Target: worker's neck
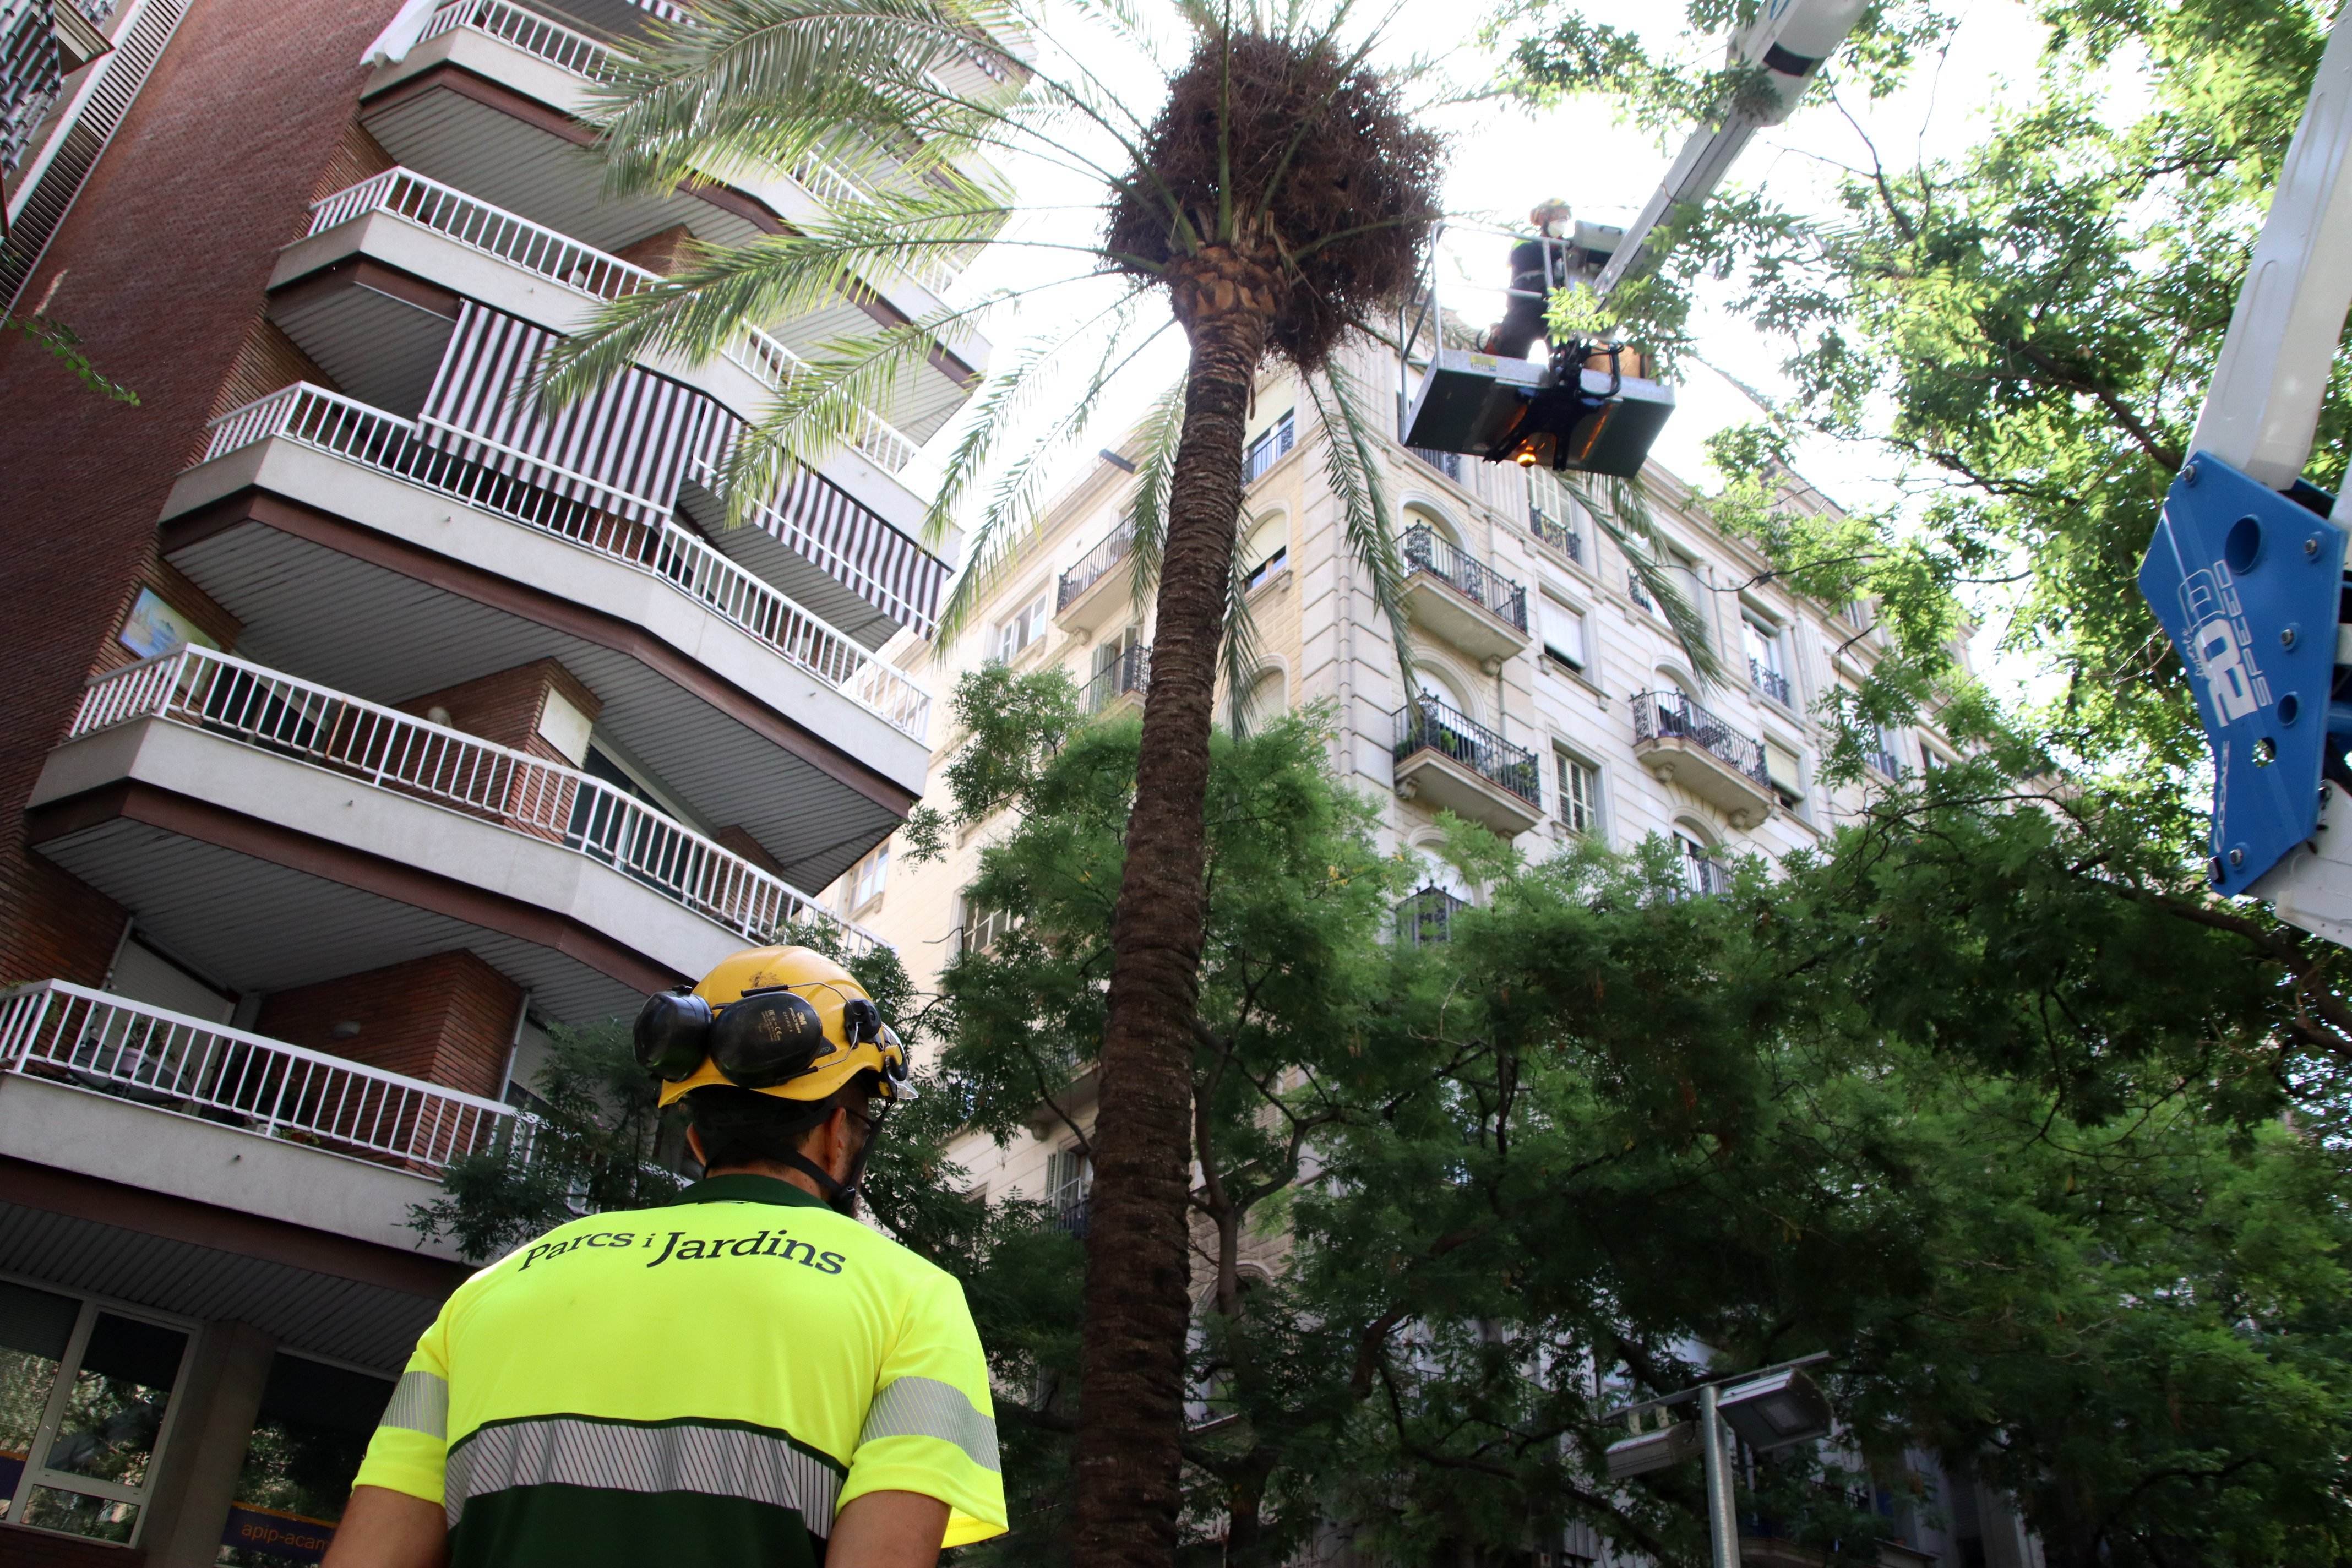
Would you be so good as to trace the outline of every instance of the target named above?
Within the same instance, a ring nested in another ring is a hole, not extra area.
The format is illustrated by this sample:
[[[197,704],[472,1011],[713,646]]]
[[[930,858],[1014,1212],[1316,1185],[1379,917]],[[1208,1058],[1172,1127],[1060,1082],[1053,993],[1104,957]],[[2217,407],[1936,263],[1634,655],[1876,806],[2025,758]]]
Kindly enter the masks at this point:
[[[826,1198],[814,1178],[803,1171],[778,1162],[760,1160],[720,1167],[706,1168],[705,1179],[733,1175],[757,1175],[784,1182],[823,1201]]]

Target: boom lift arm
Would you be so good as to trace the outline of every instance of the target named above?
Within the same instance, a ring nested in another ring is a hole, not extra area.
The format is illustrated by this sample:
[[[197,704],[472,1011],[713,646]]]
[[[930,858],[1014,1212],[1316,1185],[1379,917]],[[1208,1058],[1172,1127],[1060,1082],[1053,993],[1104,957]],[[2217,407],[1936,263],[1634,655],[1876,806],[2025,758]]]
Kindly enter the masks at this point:
[[[2281,919],[2347,946],[2352,942],[2352,774],[2344,759],[2352,741],[2352,605],[2344,569],[2347,504],[2302,479],[2352,292],[2352,26],[2335,26],[2289,152],[2180,472],[2170,489],[2137,583],[2187,667],[2216,765],[2208,877],[2219,891],[2268,900]]]
[[[1648,376],[1645,358],[1607,342],[1559,342],[1547,364],[1445,343],[1445,317],[1436,293],[1436,247],[1433,244],[1429,275],[1400,323],[1400,386],[1405,442],[1419,447],[1629,478],[1636,476],[1674,405],[1673,388]],[[1751,87],[1697,128],[1633,225],[1622,230],[1579,222],[1570,236],[1540,241],[1543,299],[1559,287],[1583,286],[1600,298],[1657,264],[1683,216],[1705,203],[1760,127],[1786,121],[1822,65],[1851,32],[1869,0],[1765,0],[1757,16],[1730,41],[1727,62],[1752,70]],[[1425,373],[1417,390],[1411,385],[1416,347],[1426,331]]]

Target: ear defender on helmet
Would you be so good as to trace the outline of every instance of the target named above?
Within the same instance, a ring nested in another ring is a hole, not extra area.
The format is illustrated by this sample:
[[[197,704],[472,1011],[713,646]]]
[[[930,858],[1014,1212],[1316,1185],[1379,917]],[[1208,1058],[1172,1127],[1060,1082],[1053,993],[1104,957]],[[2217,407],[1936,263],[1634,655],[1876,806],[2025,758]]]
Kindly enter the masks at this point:
[[[633,1030],[634,1058],[642,1068],[667,1081],[677,1082],[691,1075],[704,1059],[714,1017],[707,1000],[681,986],[648,996],[636,1019]]]
[[[709,1059],[730,1082],[750,1089],[772,1088],[804,1074],[818,1058],[832,1049],[814,1005],[787,988],[751,993],[720,1010],[707,1035]]]
[[[864,996],[847,996],[843,1001],[842,1018],[845,1039],[851,1047],[882,1039],[884,1026],[877,1005]]]

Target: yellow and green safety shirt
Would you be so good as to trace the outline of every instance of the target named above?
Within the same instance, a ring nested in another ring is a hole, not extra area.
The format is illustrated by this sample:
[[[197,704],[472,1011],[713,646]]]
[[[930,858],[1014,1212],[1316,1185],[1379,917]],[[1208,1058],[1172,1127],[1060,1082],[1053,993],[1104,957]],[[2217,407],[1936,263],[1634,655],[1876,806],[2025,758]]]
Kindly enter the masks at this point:
[[[733,1173],[693,1184],[671,1206],[591,1216],[562,1226],[473,1276],[454,1293],[419,1342],[355,1479],[443,1504],[453,1567],[665,1563],[665,1568],[815,1567],[838,1510],[868,1490],[925,1493],[951,1506],[946,1546],[1000,1534],[1006,1520],[986,1363],[961,1288],[954,1278],[787,1182]]]

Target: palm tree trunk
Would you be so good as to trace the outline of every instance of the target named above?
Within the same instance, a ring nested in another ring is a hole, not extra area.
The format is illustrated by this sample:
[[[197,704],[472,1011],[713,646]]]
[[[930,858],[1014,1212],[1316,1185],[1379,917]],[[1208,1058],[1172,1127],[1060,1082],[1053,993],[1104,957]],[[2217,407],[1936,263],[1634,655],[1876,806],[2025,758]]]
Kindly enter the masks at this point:
[[[1189,1319],[1188,1213],[1193,1015],[1205,917],[1203,817],[1211,724],[1239,505],[1243,429],[1275,304],[1273,273],[1228,249],[1216,247],[1189,259],[1171,279],[1172,304],[1192,342],[1183,428],[1173,469],[1137,789],[1113,930],[1114,947],[1090,1203],[1074,1542],[1077,1568],[1171,1568],[1179,1521],[1184,1353]]]

